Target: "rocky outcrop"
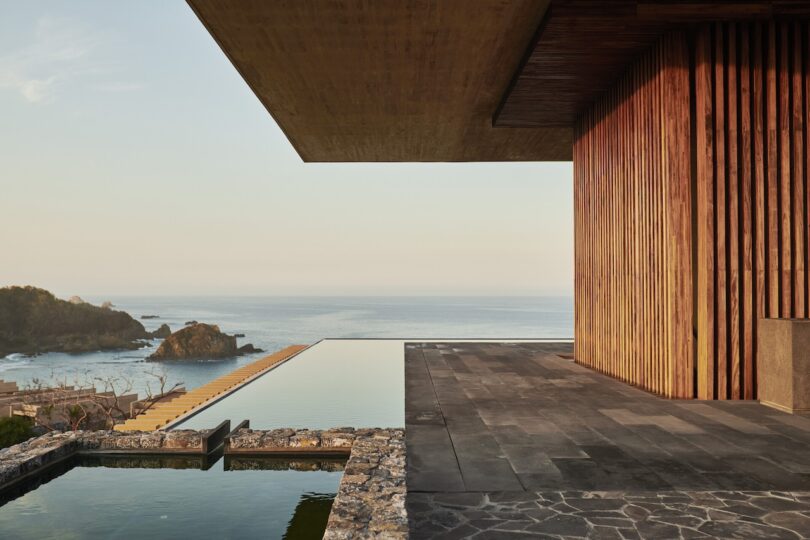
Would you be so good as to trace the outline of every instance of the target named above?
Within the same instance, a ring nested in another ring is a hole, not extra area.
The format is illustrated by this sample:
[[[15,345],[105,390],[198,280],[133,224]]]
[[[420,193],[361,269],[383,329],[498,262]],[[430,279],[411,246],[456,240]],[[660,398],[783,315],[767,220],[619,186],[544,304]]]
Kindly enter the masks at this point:
[[[75,303],[58,299],[48,291],[33,287],[0,287],[0,358],[12,353],[33,354],[52,352],[78,353],[103,350],[136,349],[145,345],[141,341],[149,338],[149,334],[141,324],[125,312],[97,307],[79,300]]]
[[[164,323],[156,330],[150,333],[151,337],[155,338],[164,339],[171,335],[171,330],[168,325]]]
[[[249,344],[239,348],[235,337],[221,332],[218,326],[202,323],[198,323],[179,330],[166,338],[154,354],[150,356],[147,360],[175,360],[198,359],[211,359],[228,358],[250,353],[262,351]]]
[[[236,349],[240,355],[256,353],[263,352],[263,350],[259,348],[255,347],[251,344],[246,344]]]

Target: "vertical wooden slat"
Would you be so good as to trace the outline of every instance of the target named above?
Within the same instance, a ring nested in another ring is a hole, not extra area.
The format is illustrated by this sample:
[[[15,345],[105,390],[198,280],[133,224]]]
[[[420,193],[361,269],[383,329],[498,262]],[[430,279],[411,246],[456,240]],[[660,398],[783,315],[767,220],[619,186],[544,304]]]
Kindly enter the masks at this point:
[[[727,130],[727,183],[728,257],[727,261],[728,273],[728,316],[729,346],[728,373],[729,399],[740,399],[740,294],[739,205],[740,194],[738,172],[738,113],[737,106],[738,88],[737,79],[738,75],[736,23],[728,24],[726,40],[727,58],[725,69],[726,87],[726,109],[725,114]]]
[[[788,23],[784,22],[779,25],[777,34],[779,46],[778,57],[778,97],[779,162],[780,198],[780,257],[781,279],[781,316],[786,317],[791,317],[793,313],[793,282],[791,246],[792,242],[792,226],[791,203],[792,196],[791,181],[790,127],[791,109],[790,97],[789,40],[789,30]]]
[[[640,378],[639,366],[642,353],[644,336],[640,326],[641,310],[642,306],[641,297],[641,274],[640,227],[641,223],[640,202],[639,164],[638,155],[639,125],[635,106],[630,106],[630,113],[631,117],[630,132],[632,170],[631,175],[632,209],[633,269],[633,322],[633,355],[631,373],[631,383],[639,384]],[[634,104],[638,98],[638,88],[639,84],[638,65],[631,68],[630,102]]]
[[[705,26],[698,32],[695,45],[696,55],[695,67],[696,131],[697,198],[697,297],[697,327],[702,330],[698,334],[697,361],[698,367],[697,380],[698,384],[697,395],[700,399],[714,399],[715,348],[714,311],[715,282],[714,269],[715,256],[714,207],[714,130],[712,82],[712,47],[711,32],[709,26]]]
[[[626,86],[627,82],[625,78],[620,84],[620,112],[621,116],[618,136],[621,145],[620,154],[620,172],[622,179],[619,184],[620,202],[619,206],[620,216],[619,226],[621,237],[620,267],[621,271],[621,344],[622,380],[629,381],[629,346],[630,340],[628,328],[628,319],[630,315],[628,275],[629,235],[629,224],[627,220],[628,201],[627,184],[630,178],[627,171],[629,154],[627,148],[628,137],[626,135],[629,131],[626,118],[627,112]]]
[[[791,316],[798,317],[807,317],[806,306],[805,247],[806,237],[804,167],[804,151],[806,147],[803,125],[804,118],[803,103],[803,77],[802,24],[798,22],[793,24],[792,33],[792,63],[791,81],[792,87],[791,98],[792,129],[790,134],[793,193],[792,199],[793,237],[792,250],[795,277],[793,295],[794,310]]]
[[[644,268],[644,296],[643,311],[644,331],[646,338],[644,353],[645,369],[640,381],[642,387],[649,390],[652,386],[653,372],[651,365],[653,361],[652,344],[655,338],[653,334],[651,292],[652,251],[650,234],[651,228],[651,222],[650,218],[652,210],[650,197],[651,173],[649,166],[648,148],[643,148],[641,176],[644,215],[642,239],[644,243],[643,254],[646,260]],[[640,110],[641,118],[642,145],[652,137],[649,128],[649,114],[645,106],[649,98],[649,71],[650,55],[648,54],[641,60],[641,75],[640,98],[637,106]]]
[[[754,150],[754,160],[755,210],[755,224],[752,230],[755,237],[755,257],[756,277],[755,292],[756,316],[755,321],[766,316],[766,297],[768,290],[766,259],[766,227],[767,219],[765,203],[766,197],[766,181],[764,140],[766,134],[764,124],[764,88],[763,69],[764,45],[762,24],[755,24],[752,57],[753,104],[754,126],[753,140]],[[756,366],[754,361],[752,378],[755,386],[756,380]],[[757,396],[754,388],[752,389],[753,397]],[[756,346],[756,332],[753,333]]]
[[[726,251],[727,247],[727,219],[726,179],[725,120],[725,98],[726,94],[725,81],[725,49],[724,44],[725,32],[723,23],[716,23],[715,30],[715,151],[716,220],[715,224],[716,238],[716,298],[717,344],[716,399],[727,399],[728,353],[727,349],[728,335],[727,275]]]
[[[804,81],[804,182],[805,191],[804,220],[805,247],[804,251],[805,261],[805,276],[806,280],[805,287],[805,317],[810,317],[810,228],[810,181],[810,137],[810,22],[806,21],[802,24],[804,31],[802,36],[803,42],[802,48],[804,52],[804,69],[803,73]]]
[[[781,304],[780,289],[780,274],[779,219],[777,162],[778,164],[777,143],[778,139],[777,102],[776,39],[776,27],[775,23],[769,23],[767,33],[767,43],[765,47],[767,52],[766,83],[766,109],[765,117],[767,124],[766,154],[767,160],[767,194],[768,222],[767,226],[768,234],[768,252],[767,257],[769,288],[769,303],[767,317],[779,317]]]
[[[750,37],[748,25],[744,23],[740,29],[739,37],[740,47],[740,89],[739,111],[740,119],[740,139],[741,143],[740,154],[741,161],[740,166],[741,231],[742,245],[742,282],[740,291],[741,313],[742,317],[741,348],[742,391],[737,398],[753,399],[754,325],[755,294],[753,286],[754,279],[753,228],[753,202],[751,124],[751,112],[752,108],[750,86],[751,77],[750,62]]]
[[[661,313],[664,301],[661,287],[660,262],[661,254],[659,228],[662,222],[661,218],[652,220],[651,242],[653,278],[651,282],[653,294],[661,300],[653,304],[653,355],[654,361],[653,365],[654,375],[653,388],[655,392],[662,393],[662,366],[663,358],[661,353],[663,346],[661,324]],[[660,134],[656,113],[658,84],[658,49],[653,51],[653,56],[650,67],[650,92],[648,106],[650,117],[651,144],[650,151],[651,185],[650,190],[652,216],[660,216],[660,207],[658,199],[659,182],[658,177]]]

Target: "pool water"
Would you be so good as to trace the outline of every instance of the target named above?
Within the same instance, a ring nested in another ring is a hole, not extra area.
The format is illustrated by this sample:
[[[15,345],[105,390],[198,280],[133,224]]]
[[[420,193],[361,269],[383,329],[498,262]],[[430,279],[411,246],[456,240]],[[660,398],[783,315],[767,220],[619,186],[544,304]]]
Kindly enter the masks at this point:
[[[198,538],[237,539],[268,538],[305,539],[322,537],[342,472],[342,462],[333,460],[310,461],[299,459],[292,461],[275,458],[221,458],[212,463],[200,458],[161,456],[106,457],[77,457],[63,473],[40,485],[29,485],[27,492],[12,494],[0,508],[0,538],[27,540],[54,538],[70,540],[147,538],[157,540]]]
[[[327,339],[320,342],[174,427],[194,429],[213,428],[226,419],[230,419],[233,425],[248,418],[252,429],[270,429],[282,427],[321,429],[336,427],[404,427],[404,340],[341,340]]]

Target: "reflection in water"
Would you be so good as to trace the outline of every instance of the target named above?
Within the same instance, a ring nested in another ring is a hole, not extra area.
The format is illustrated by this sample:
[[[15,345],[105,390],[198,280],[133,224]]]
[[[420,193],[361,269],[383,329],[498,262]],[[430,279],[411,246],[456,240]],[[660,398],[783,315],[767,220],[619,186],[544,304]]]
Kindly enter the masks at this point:
[[[338,459],[282,459],[258,456],[248,458],[210,459],[196,456],[142,455],[95,455],[76,457],[60,463],[34,478],[0,494],[0,538],[31,539],[53,538],[68,539],[125,538],[179,539],[191,537],[233,539],[270,538],[306,539],[322,537],[345,461]]]
[[[345,467],[346,458],[320,458],[316,459],[300,458],[281,458],[266,456],[240,456],[226,455],[224,459],[224,467],[226,471],[265,470],[323,471],[338,472],[343,471]]]
[[[321,539],[325,530],[335,495],[308,493],[301,496],[292,518],[289,523],[283,538],[287,540]]]
[[[225,418],[235,422],[248,418],[252,429],[295,428],[326,429],[343,426],[366,427],[404,427],[404,342],[397,340],[324,340],[188,419],[178,427],[185,429],[204,429],[216,426]]]

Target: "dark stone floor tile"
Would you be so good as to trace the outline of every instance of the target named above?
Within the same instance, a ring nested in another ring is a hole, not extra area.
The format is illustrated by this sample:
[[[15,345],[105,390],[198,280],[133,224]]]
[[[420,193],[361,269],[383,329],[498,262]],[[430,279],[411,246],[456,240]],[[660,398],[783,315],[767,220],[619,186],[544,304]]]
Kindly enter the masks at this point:
[[[523,488],[528,491],[534,491],[556,489],[560,489],[566,485],[560,472],[550,474],[538,473],[518,473],[517,475]]]
[[[461,471],[465,487],[469,491],[480,491],[505,490],[522,491],[523,487],[506,459],[488,459],[486,460],[468,460],[460,461]]]
[[[463,492],[467,489],[463,480],[458,471],[435,471],[417,472],[409,471],[407,477],[407,486],[410,491],[420,492]]]
[[[503,453],[512,465],[513,470],[517,473],[528,473],[552,475],[560,476],[560,472],[548,456],[539,448],[535,446],[523,445],[509,445],[501,444],[500,447]]]
[[[727,402],[687,402],[661,399],[559,357],[557,351],[572,351],[572,344],[532,343],[406,344],[406,427],[408,495],[407,500],[412,538],[559,538],[570,535],[627,540],[641,538],[798,538],[795,531],[810,528],[810,424],[770,411],[755,403]],[[602,410],[629,411],[630,416],[606,416]],[[683,425],[692,425],[695,432],[685,432]]]

